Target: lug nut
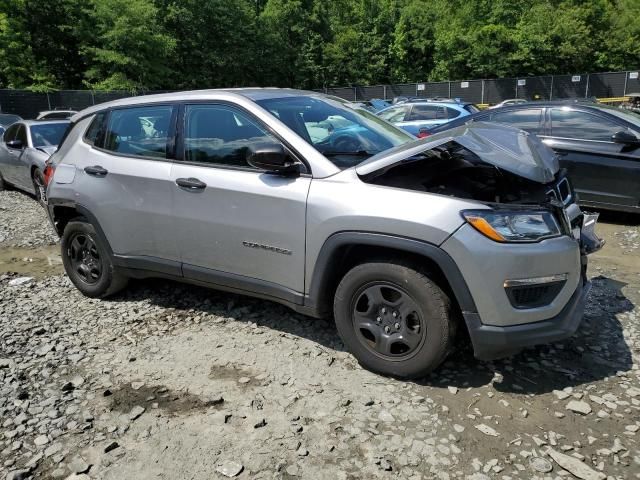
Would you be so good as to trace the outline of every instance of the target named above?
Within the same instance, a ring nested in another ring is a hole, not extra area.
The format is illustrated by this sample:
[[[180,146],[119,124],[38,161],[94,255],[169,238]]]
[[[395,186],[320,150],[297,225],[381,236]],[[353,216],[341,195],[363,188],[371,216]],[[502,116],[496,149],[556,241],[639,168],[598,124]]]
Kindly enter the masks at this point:
[[[398,312],[394,311],[393,314],[392,314],[394,318],[398,317]]]
[[[382,314],[386,314],[386,308],[383,307],[381,311]]]
[[[395,323],[394,327],[397,331],[398,330],[400,329],[400,325],[399,323]]]
[[[384,332],[388,334],[390,333],[390,329],[389,326],[385,326],[384,331],[386,331]]]
[[[381,319],[382,321],[381,317],[377,317],[376,320],[377,323],[381,323]]]

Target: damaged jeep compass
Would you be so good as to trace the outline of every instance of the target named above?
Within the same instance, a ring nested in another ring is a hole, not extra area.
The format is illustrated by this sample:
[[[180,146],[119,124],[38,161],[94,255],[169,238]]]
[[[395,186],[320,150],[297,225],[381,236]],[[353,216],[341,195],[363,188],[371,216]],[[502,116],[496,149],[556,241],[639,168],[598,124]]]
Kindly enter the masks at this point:
[[[581,320],[589,287],[586,256],[602,246],[594,231],[596,216],[579,211],[574,193],[553,152],[531,134],[504,126],[474,123],[419,140],[363,110],[354,109],[339,99],[312,92],[277,89],[234,89],[174,93],[125,99],[92,107],[73,116],[71,129],[45,170],[49,216],[61,238],[62,259],[69,278],[84,295],[104,298],[123,288],[129,278],[163,277],[280,302],[314,318],[332,315],[344,344],[366,369],[402,378],[421,377],[437,367],[451,350],[456,336],[469,335],[476,358],[493,359],[532,345],[556,341],[573,335]]]

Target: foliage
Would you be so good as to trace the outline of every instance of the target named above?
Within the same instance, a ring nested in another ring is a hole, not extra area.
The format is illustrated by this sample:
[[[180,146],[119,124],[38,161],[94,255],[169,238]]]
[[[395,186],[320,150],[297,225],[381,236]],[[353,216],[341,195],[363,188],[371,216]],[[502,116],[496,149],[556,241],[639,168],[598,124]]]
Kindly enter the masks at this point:
[[[127,90],[182,89],[260,85],[318,88],[322,86],[537,75],[632,69],[640,68],[640,4],[639,0],[353,0],[46,0],[0,0],[0,87],[44,91],[61,88],[123,89]]]

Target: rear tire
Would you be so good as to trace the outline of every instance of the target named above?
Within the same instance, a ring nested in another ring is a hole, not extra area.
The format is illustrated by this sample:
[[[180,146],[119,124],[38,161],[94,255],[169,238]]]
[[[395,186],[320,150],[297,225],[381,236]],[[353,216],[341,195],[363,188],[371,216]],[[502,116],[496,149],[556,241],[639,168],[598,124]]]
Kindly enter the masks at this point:
[[[71,281],[85,296],[93,298],[104,298],[114,294],[124,288],[129,280],[115,268],[105,247],[100,241],[93,226],[84,220],[73,220],[66,225],[61,241],[61,251],[64,268]]]
[[[33,172],[32,177],[32,182],[34,187],[36,199],[41,205],[46,207],[46,188],[45,183],[44,176],[42,172],[39,168],[35,168]]]
[[[374,372],[406,379],[424,376],[439,366],[446,356],[452,344],[454,332],[450,298],[427,276],[400,260],[390,260],[385,262],[376,262],[361,264],[348,271],[338,286],[334,300],[334,316],[339,334],[347,348],[356,358],[362,366]]]

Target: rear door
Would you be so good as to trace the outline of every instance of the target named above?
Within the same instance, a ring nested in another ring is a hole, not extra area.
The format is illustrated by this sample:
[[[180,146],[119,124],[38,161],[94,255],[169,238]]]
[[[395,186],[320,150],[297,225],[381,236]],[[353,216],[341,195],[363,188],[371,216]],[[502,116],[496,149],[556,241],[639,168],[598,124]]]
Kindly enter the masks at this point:
[[[252,290],[279,297],[287,297],[290,292],[304,292],[304,277],[306,200],[311,181],[310,175],[282,176],[264,172],[249,165],[245,160],[249,146],[258,142],[279,143],[279,139],[254,117],[238,107],[225,103],[203,103],[184,106],[178,143],[180,161],[174,164],[171,171],[174,192],[176,221],[174,228],[180,235],[179,244],[185,277],[216,283],[234,284],[240,289],[250,284]],[[183,187],[185,180],[201,182],[199,188]]]
[[[78,194],[77,202],[89,210],[97,219],[114,253],[127,259],[135,265],[179,275],[180,269],[175,237],[175,224],[172,215],[172,205],[174,190],[170,175],[174,139],[176,106],[166,105],[139,106],[115,109],[107,113],[98,113],[88,128],[80,148],[85,149],[85,153],[77,155],[76,190]]]
[[[640,148],[630,147],[611,141],[612,136],[619,131],[631,131],[623,124],[606,116],[572,108],[567,106],[549,108],[549,130],[543,141],[560,155],[561,166],[567,169],[573,184],[582,202],[611,206],[640,207]]]

